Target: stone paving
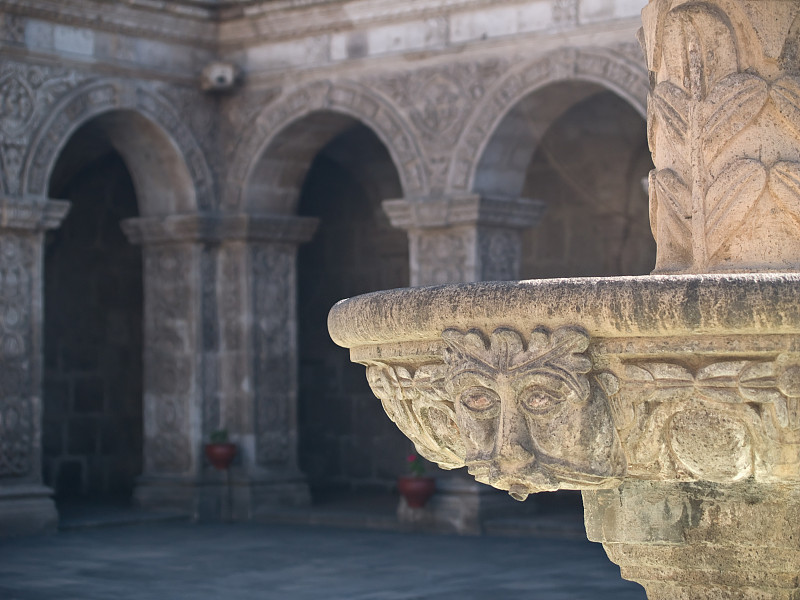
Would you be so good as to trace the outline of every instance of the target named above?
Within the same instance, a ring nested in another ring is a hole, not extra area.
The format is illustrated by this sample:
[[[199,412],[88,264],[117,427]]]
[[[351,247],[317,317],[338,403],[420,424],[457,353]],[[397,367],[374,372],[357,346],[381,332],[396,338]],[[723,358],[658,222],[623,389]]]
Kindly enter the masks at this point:
[[[0,599],[5,600],[190,600],[317,599],[378,600],[473,600],[519,598],[545,600],[645,600],[643,588],[620,578],[618,568],[608,561],[601,546],[587,541],[535,538],[468,537],[261,524],[146,523],[133,526],[75,530],[53,535],[0,540]]]

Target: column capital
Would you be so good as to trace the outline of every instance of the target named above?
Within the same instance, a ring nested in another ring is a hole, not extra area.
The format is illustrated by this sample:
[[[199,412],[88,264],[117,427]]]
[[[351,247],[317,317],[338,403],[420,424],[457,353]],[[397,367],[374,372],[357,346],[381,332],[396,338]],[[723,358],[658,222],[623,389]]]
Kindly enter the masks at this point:
[[[0,229],[13,229],[35,231],[57,228],[69,212],[71,205],[70,201],[49,199],[41,197],[31,196],[20,198],[0,196]]]
[[[488,197],[475,194],[466,194],[429,198],[408,198],[383,201],[383,208],[394,227],[409,230],[439,228],[463,225],[502,227],[522,229],[537,225],[546,205],[542,201],[523,198]]]
[[[274,242],[296,244],[307,242],[313,237],[318,225],[316,218],[266,214],[219,214],[200,213],[167,215],[162,217],[145,217],[128,219],[122,222],[121,227],[131,243],[148,245],[189,242],[208,243],[218,243],[228,241]]]

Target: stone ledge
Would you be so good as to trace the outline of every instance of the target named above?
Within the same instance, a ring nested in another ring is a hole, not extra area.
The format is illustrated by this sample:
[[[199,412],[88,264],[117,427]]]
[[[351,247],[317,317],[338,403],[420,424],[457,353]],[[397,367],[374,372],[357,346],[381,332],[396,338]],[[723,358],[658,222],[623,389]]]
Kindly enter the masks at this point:
[[[380,344],[414,343],[424,345],[438,340],[445,329],[466,325],[490,332],[499,327],[580,326],[593,338],[662,337],[738,334],[795,334],[800,332],[800,274],[739,274],[735,275],[690,275],[552,279],[515,282],[485,282],[377,292],[341,301],[332,308],[328,320],[330,334],[338,345],[353,349]]]
[[[466,195],[431,199],[412,200],[404,199],[383,201],[383,208],[394,227],[404,229],[426,229],[465,225],[489,226],[522,229],[535,225],[539,220],[545,208],[544,201],[521,198],[490,198],[477,195]]]
[[[306,217],[292,217],[272,215],[243,215],[173,215],[162,217],[136,218],[123,221],[121,226],[128,239],[135,244],[168,244],[192,242],[203,243],[219,243],[231,241],[270,242],[297,244],[308,241],[313,237],[318,225],[318,219]]]
[[[69,211],[72,203],[62,200],[52,200],[35,197],[25,198],[0,198],[0,228],[31,230],[42,230],[58,228]]]

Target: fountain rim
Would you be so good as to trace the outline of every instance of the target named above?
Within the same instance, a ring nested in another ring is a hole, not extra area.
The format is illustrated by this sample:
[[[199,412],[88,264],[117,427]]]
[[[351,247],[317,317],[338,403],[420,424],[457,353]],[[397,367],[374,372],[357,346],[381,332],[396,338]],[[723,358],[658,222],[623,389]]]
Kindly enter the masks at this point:
[[[331,310],[328,317],[329,334],[336,344],[345,348],[438,339],[447,328],[494,330],[499,327],[512,327],[520,330],[541,326],[553,329],[566,326],[580,327],[593,337],[658,337],[683,335],[770,334],[800,334],[800,273],[777,273],[704,274],[566,278],[516,281],[464,283],[380,291],[341,300]]]

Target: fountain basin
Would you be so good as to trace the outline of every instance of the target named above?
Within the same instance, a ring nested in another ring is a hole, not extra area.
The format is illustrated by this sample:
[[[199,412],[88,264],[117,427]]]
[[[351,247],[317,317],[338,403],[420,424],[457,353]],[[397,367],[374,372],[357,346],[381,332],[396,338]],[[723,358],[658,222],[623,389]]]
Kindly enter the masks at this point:
[[[800,302],[800,274],[733,274],[554,279],[516,282],[486,282],[378,292],[342,301],[331,310],[328,328],[335,343],[350,349],[352,361],[366,365],[369,384],[389,416],[414,443],[421,454],[446,469],[466,466],[476,479],[523,499],[530,493],[559,489],[610,489],[629,479],[730,484],[742,481],[796,483],[800,477]]]

